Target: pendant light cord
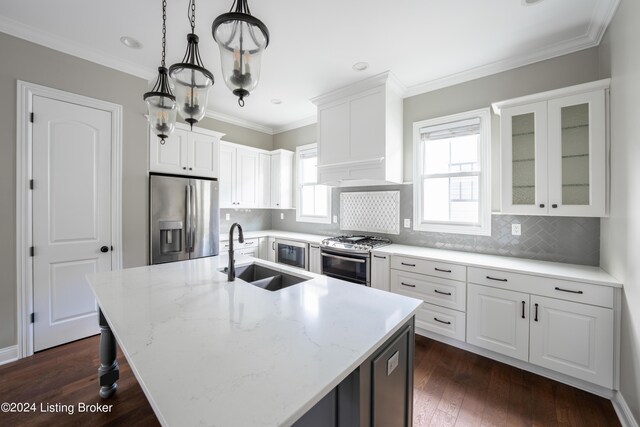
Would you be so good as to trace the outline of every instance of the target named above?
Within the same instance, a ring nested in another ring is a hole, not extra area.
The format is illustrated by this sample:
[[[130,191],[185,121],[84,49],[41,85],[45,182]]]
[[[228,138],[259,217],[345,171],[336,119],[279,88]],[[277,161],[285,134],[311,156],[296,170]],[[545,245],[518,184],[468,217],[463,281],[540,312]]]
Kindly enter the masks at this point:
[[[167,3],[166,0],[163,0],[163,13],[162,17],[163,21],[162,32],[162,56],[161,65],[164,69],[165,65],[165,61],[166,43],[166,7]]]
[[[195,29],[195,13],[196,9],[195,0],[190,0],[189,5],[188,14],[188,18],[190,22],[192,33],[194,33]]]

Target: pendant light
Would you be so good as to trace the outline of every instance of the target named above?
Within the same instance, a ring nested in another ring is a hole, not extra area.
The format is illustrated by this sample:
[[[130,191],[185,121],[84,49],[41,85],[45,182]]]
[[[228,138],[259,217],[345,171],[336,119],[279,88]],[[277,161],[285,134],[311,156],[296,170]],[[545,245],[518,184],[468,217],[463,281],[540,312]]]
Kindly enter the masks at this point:
[[[204,117],[206,109],[209,91],[214,83],[214,78],[211,72],[206,69],[203,64],[200,55],[198,45],[199,39],[195,32],[195,0],[190,0],[189,5],[189,16],[191,28],[191,33],[187,35],[187,49],[181,63],[171,65],[169,69],[169,75],[173,81],[175,89],[176,98],[178,106],[178,111],[183,119],[193,127],[193,124],[197,122]]]
[[[266,48],[269,42],[269,33],[265,24],[251,14],[246,0],[234,0],[230,11],[217,17],[212,24],[212,36],[219,46],[223,76],[226,84],[238,98],[239,106],[244,107],[244,100],[257,86],[260,75],[260,63],[262,51]]]
[[[165,140],[173,131],[175,127],[176,115],[177,109],[175,96],[172,94],[171,83],[168,77],[165,65],[166,39],[166,0],[163,0],[162,6],[163,10],[162,41],[162,56],[161,65],[158,69],[158,76],[154,84],[150,84],[150,91],[143,94],[143,99],[147,103],[148,111],[148,120],[151,126],[152,131],[161,139],[161,143],[164,144]]]

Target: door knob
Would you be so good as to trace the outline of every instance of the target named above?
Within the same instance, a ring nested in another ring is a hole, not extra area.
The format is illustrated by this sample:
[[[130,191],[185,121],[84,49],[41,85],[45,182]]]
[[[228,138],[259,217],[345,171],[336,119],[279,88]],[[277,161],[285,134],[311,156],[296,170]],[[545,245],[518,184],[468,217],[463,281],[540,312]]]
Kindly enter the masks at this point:
[[[101,252],[104,253],[108,252],[109,251],[109,247],[107,246],[102,246],[100,249]]]

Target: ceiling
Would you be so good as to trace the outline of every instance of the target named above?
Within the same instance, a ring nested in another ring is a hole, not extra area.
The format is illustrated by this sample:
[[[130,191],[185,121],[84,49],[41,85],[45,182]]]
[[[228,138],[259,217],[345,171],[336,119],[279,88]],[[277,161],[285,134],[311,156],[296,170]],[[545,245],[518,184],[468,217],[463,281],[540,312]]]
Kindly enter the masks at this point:
[[[216,82],[210,96],[210,116],[272,133],[313,122],[317,109],[308,99],[390,69],[407,88],[406,97],[597,45],[620,0],[545,0],[533,5],[523,5],[523,0],[354,0],[350,1],[248,0],[252,13],[269,27],[271,41],[263,56],[261,81],[242,109],[223,81],[219,63],[218,48],[211,36],[211,24],[214,18],[231,7],[231,0],[197,1],[196,32],[200,37],[200,50],[205,66],[213,72]],[[148,79],[152,78],[159,63],[161,48],[161,0],[114,0],[104,1],[68,0],[21,0],[0,2],[0,31],[4,32]],[[189,26],[187,18],[188,0],[168,0],[167,39],[167,64],[179,61],[184,53]],[[118,40],[124,35],[133,37],[143,44],[141,51],[127,48]],[[371,64],[366,71],[354,71],[351,66],[360,60]],[[279,106],[270,102],[275,98],[283,100]]]

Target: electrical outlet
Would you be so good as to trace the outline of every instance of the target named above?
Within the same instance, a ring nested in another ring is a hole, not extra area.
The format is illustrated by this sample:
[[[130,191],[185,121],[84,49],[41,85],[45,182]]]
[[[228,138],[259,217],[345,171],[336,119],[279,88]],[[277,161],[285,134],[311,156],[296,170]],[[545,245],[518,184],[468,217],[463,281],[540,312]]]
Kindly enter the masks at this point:
[[[521,234],[521,224],[517,223],[513,223],[515,224],[512,224],[512,235],[516,236],[520,236]]]
[[[283,220],[284,218],[284,214],[282,211],[280,214],[280,219]]]
[[[232,218],[231,217],[230,213],[226,213],[225,216],[225,220],[228,221]]]
[[[338,219],[337,215],[333,215],[333,223],[337,223]]]
[[[410,228],[411,226],[411,220],[409,219],[404,219],[404,228]]]

